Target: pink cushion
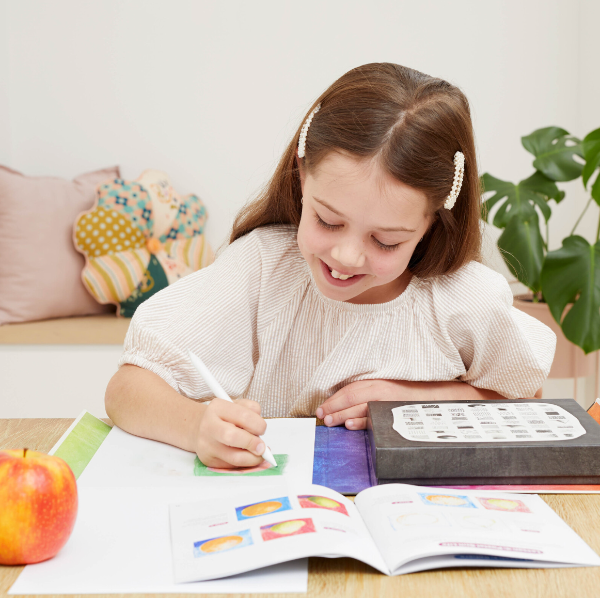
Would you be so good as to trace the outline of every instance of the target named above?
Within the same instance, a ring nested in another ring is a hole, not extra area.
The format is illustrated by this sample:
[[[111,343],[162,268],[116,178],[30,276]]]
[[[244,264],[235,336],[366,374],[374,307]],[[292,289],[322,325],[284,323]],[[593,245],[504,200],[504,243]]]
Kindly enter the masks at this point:
[[[52,318],[104,313],[114,311],[114,307],[98,304],[82,284],[81,275],[86,260],[75,249],[72,242],[72,223],[80,213],[91,208],[95,201],[97,185],[106,180],[120,177],[119,167],[113,167],[80,175],[72,181],[54,177],[29,177],[0,165],[0,324],[12,323]]]

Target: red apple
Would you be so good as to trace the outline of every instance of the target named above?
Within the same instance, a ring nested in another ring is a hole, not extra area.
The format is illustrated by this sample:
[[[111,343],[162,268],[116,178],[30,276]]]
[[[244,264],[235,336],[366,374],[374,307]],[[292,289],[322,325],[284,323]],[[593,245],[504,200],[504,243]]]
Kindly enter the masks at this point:
[[[22,450],[0,450],[0,565],[15,565],[35,563],[54,557],[67,541],[73,529],[77,512],[78,502],[76,481],[73,473],[65,461],[57,457],[34,451]]]

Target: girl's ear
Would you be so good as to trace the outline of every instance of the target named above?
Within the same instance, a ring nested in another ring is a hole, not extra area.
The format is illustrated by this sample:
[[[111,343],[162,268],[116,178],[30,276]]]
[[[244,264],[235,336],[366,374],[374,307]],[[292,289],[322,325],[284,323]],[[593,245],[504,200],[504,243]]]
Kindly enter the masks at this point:
[[[300,177],[301,187],[302,192],[304,192],[304,186],[306,175],[302,161],[303,160],[299,158],[298,154],[298,150],[296,150],[296,161],[298,168]]]

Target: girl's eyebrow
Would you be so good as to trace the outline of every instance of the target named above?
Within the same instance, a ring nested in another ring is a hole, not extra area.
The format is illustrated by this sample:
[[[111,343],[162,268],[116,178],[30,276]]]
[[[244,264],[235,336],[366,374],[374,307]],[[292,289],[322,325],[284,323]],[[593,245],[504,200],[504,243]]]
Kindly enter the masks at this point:
[[[416,232],[416,229],[409,229],[402,227],[375,227],[375,230],[381,231],[392,232]],[[313,199],[340,217],[345,218],[345,216],[326,202],[314,196],[313,195]]]

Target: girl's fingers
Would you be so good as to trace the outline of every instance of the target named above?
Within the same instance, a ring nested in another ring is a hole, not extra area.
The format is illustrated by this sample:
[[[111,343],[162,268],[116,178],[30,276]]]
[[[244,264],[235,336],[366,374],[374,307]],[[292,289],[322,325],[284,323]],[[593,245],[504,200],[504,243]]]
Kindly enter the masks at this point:
[[[247,400],[242,400],[232,403],[216,398],[212,400],[210,407],[219,418],[236,426],[256,436],[260,436],[265,433],[267,425],[265,421],[261,416],[246,405]]]
[[[343,424],[349,419],[362,418],[366,418],[367,411],[368,407],[367,402],[359,405],[330,414],[325,416],[324,421],[325,425],[330,426],[335,426]]]
[[[224,461],[228,464],[227,467],[232,468],[232,467],[236,468],[251,467],[256,466],[262,463],[264,459],[260,456],[254,455],[246,450],[243,450],[222,445],[218,449],[218,458]]]
[[[361,430],[366,429],[367,425],[367,417],[362,417],[360,418],[348,419],[345,423],[346,428],[352,430]]]
[[[257,436],[233,424],[226,421],[222,421],[216,425],[214,432],[214,439],[219,443],[227,447],[249,451],[256,456],[261,456],[265,449],[264,442]]]
[[[217,444],[213,445],[210,456],[203,456],[201,460],[206,466],[211,467],[227,469],[256,466],[263,462],[262,457],[257,457],[246,451]]]
[[[259,403],[255,401],[247,399],[236,399],[235,404],[243,406],[248,408],[260,416],[261,411],[261,407]]]
[[[328,399],[319,407],[317,415],[321,411],[323,420],[328,414],[332,414],[353,407],[362,403],[363,404],[373,399],[373,393],[369,389],[371,385],[368,380],[365,385],[358,385],[358,383],[354,383],[345,387]]]

